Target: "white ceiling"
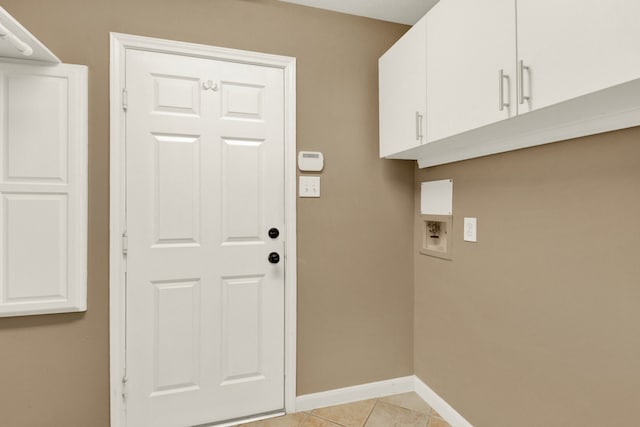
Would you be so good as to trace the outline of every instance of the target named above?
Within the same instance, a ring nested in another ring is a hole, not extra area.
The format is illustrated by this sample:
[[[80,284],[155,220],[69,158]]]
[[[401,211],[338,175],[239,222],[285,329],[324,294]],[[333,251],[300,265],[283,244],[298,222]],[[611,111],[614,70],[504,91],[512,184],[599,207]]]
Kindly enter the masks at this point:
[[[286,2],[361,16],[393,22],[411,25],[415,24],[432,6],[436,4],[439,0],[280,0]]]

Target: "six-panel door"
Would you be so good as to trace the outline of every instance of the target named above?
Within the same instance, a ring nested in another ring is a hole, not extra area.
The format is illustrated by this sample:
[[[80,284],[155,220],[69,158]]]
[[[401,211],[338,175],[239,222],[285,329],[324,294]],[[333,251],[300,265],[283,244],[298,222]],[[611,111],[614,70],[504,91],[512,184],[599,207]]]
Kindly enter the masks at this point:
[[[127,151],[127,231],[129,244],[127,258],[127,372],[128,380],[127,419],[130,426],[175,426],[198,425],[283,409],[284,405],[284,261],[274,265],[267,260],[271,252],[282,253],[284,236],[270,238],[267,233],[272,226],[284,230],[284,206],[283,73],[281,69],[175,55],[129,50],[126,57],[128,102],[126,139]]]

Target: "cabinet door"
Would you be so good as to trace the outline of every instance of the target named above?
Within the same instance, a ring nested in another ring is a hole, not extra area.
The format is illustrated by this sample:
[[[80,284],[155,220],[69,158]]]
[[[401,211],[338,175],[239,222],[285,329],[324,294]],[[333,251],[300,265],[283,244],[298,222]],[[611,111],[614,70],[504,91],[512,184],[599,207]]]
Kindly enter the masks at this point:
[[[625,0],[517,0],[518,44],[518,56],[529,69],[524,72],[525,95],[530,97],[519,110],[524,111],[537,109],[619,84],[640,77],[640,26],[637,21],[640,16],[640,2]]]
[[[515,90],[515,61],[516,55],[515,0],[446,0],[438,3],[427,15],[427,142],[438,140],[495,122],[516,115]],[[499,96],[501,91],[504,105],[501,109]],[[499,79],[501,69],[504,79]]]
[[[86,311],[87,230],[87,70],[85,66],[62,64],[45,66],[7,63],[0,64],[0,317]]]
[[[424,17],[410,29],[404,36],[379,59],[379,120],[380,142],[380,157],[386,157],[417,146],[424,142],[425,126],[426,94],[426,82],[425,78],[426,68],[425,59],[426,35],[426,19]]]

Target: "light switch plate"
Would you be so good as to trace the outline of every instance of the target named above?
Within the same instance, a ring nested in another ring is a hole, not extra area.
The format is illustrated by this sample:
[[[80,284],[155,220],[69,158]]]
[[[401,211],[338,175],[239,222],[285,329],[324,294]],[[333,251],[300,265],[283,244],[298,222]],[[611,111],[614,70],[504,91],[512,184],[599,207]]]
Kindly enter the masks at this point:
[[[464,217],[464,241],[473,242],[477,242],[477,218]]]
[[[320,198],[320,176],[299,176],[299,197],[303,197]]]

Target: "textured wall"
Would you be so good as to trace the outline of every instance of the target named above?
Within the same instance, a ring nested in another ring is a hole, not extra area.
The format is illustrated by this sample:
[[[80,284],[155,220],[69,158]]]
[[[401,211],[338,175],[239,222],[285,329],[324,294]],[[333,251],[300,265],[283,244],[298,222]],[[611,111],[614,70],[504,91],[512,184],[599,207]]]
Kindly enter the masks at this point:
[[[297,57],[298,149],[324,151],[327,166],[322,175],[322,198],[298,200],[298,395],[412,374],[413,360],[413,275],[412,239],[413,171],[411,163],[384,161],[377,159],[377,59],[408,27],[266,0],[58,0],[54,1],[4,0],[2,6],[64,61],[89,65],[89,275],[87,313],[0,319],[1,362],[0,367],[0,424],[15,427],[35,426],[107,427],[109,415],[108,272],[109,117],[108,78],[110,31],[215,45]]]
[[[449,178],[454,179],[454,224],[453,261],[445,261],[416,254],[415,343],[415,373],[477,427],[602,426],[637,425],[637,407],[640,385],[640,332],[640,128],[635,128],[416,171],[416,198],[420,181]],[[462,242],[463,217],[478,217],[478,243]],[[418,242],[418,219],[416,215],[416,246]]]

